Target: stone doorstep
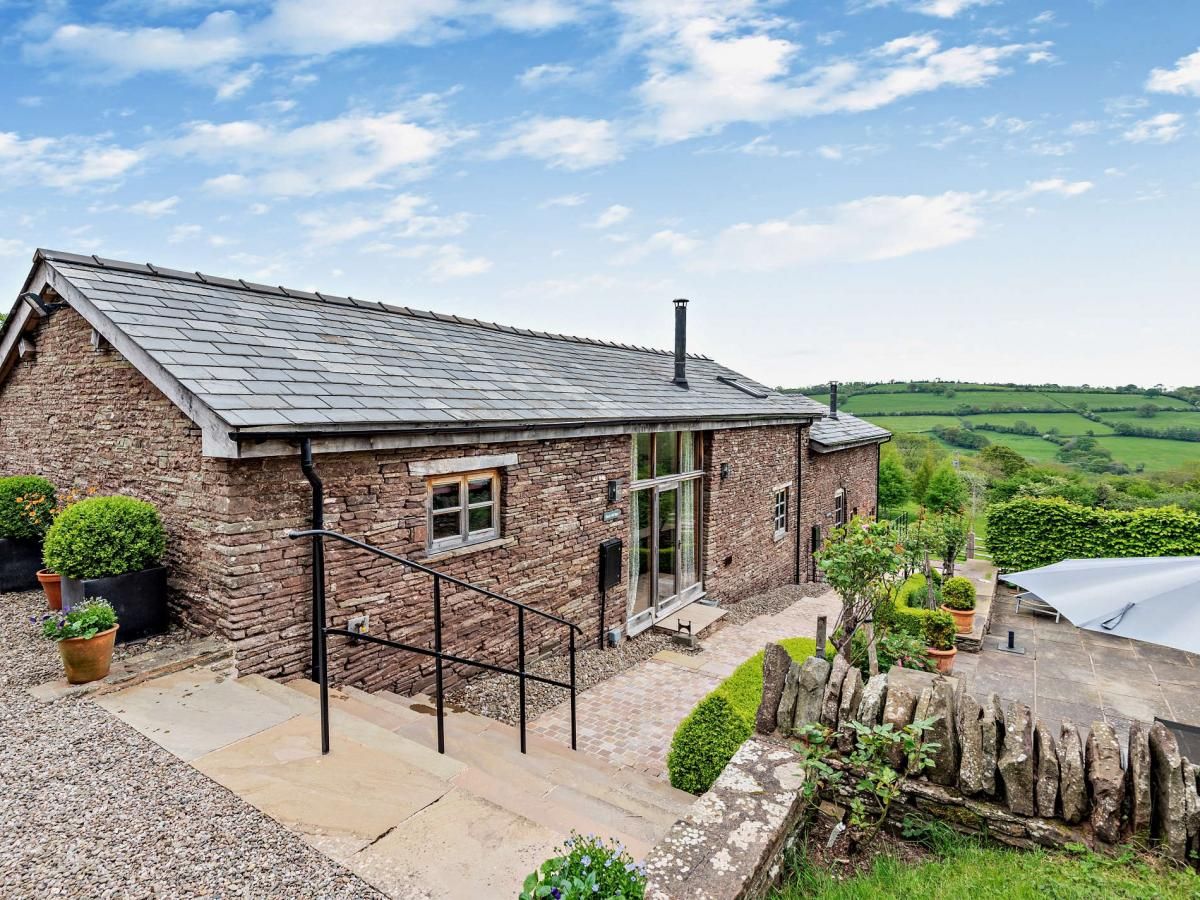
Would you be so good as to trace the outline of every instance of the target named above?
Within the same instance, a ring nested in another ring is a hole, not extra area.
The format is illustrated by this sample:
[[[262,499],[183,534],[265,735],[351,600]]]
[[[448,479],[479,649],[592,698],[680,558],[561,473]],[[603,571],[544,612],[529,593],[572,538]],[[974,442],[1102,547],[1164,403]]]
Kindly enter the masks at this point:
[[[29,688],[29,692],[36,698],[45,702],[53,702],[61,699],[100,695],[138,685],[146,681],[194,667],[210,666],[233,658],[234,652],[232,645],[217,637],[206,637],[128,657],[113,663],[110,673],[106,678],[85,684],[73,685],[62,678]]]
[[[689,603],[670,614],[651,627],[653,631],[687,639],[688,631],[677,628],[680,621],[686,624],[690,622],[692,626],[691,638],[695,639],[700,637],[726,615],[727,611],[718,607],[704,604],[697,600]]]

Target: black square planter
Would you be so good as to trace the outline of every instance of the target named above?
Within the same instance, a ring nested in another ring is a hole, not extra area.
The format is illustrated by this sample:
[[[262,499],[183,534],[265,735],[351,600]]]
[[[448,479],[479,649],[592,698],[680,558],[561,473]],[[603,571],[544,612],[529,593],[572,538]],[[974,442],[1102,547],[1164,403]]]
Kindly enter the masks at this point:
[[[116,613],[119,625],[117,640],[119,644],[166,632],[169,622],[167,599],[166,567],[157,567],[132,573],[102,578],[78,580],[64,577],[62,581],[63,609],[69,610],[87,598],[102,597],[110,602]]]
[[[40,541],[5,538],[0,538],[0,593],[33,590],[38,589],[39,585],[36,574],[42,567],[42,547]]]

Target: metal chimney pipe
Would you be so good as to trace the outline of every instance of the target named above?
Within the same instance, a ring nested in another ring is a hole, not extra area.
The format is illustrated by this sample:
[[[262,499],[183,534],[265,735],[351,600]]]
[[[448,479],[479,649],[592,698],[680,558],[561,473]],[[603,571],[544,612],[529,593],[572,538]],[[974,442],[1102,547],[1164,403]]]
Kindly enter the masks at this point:
[[[687,389],[688,385],[686,377],[686,362],[687,354],[686,349],[687,309],[688,299],[678,298],[673,301],[675,308],[675,366],[673,384]]]
[[[829,419],[838,420],[838,383],[835,381],[830,381]]]

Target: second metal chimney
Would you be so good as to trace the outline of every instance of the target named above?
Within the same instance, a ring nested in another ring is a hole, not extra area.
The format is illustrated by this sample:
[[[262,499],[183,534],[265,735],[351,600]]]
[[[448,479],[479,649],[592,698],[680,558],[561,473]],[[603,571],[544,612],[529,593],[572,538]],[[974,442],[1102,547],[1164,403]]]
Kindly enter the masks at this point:
[[[673,383],[683,388],[688,388],[688,383],[686,377],[686,360],[687,356],[686,347],[687,315],[688,299],[680,298],[674,300],[675,312],[675,365]]]
[[[834,420],[838,420],[838,383],[831,380],[830,385],[829,418]]]

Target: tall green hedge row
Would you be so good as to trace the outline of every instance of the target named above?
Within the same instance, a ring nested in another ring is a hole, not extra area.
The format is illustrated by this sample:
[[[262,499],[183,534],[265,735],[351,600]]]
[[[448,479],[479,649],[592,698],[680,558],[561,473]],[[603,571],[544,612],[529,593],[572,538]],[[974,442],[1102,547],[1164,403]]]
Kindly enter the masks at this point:
[[[1012,572],[1035,568],[1072,558],[1143,557],[1200,555],[1200,515],[1174,507],[1145,508],[1132,511],[1109,510],[1078,505],[1062,499],[1021,497],[989,507],[988,513],[988,545],[994,561],[1003,571]]]

